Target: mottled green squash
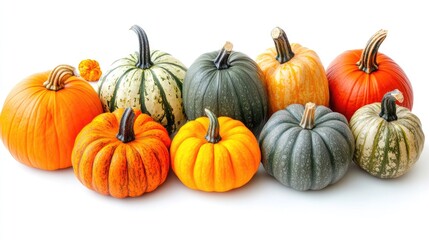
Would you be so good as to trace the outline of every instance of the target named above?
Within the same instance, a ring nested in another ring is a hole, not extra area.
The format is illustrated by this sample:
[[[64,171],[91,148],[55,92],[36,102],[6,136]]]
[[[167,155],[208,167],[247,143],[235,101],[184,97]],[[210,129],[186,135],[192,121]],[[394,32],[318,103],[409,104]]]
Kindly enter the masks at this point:
[[[232,51],[232,44],[227,42],[221,50],[203,54],[198,58],[194,62],[189,68],[185,77],[183,87],[183,99],[186,114],[189,120],[192,120],[206,115],[204,109],[210,109],[216,116],[226,116],[243,122],[254,134],[258,134],[266,121],[267,115],[267,102],[266,89],[263,83],[263,76],[256,62],[241,52]]]
[[[294,104],[290,105],[283,110],[279,110],[271,116],[262,130],[259,139],[259,143],[262,154],[262,163],[267,173],[284,185],[291,188],[302,191],[307,190],[319,190],[324,188],[339,181],[346,173],[352,160],[354,149],[354,139],[345,117],[339,113],[333,112],[328,108],[321,105],[317,106],[313,103],[308,103],[304,106],[300,104]]]
[[[372,175],[381,178],[395,178],[403,175],[408,172],[419,158],[424,146],[424,142],[425,138],[419,118],[415,115],[407,108],[396,105],[396,101],[403,101],[403,94],[398,90],[386,93],[381,102],[370,104],[362,107],[355,112],[350,121],[351,128],[356,141],[356,148],[354,156],[354,162],[363,169]]]
[[[147,37],[144,31],[141,27],[134,25],[131,29],[138,34],[140,50],[124,58],[115,61],[111,66],[109,71],[103,76],[99,82],[99,95],[105,110],[112,112],[118,108],[124,108],[131,107],[136,108],[149,115],[156,121],[162,124],[170,134],[174,132],[187,120],[184,111],[182,97],[182,89],[183,81],[187,69],[182,63],[167,53],[158,50],[150,51]]]

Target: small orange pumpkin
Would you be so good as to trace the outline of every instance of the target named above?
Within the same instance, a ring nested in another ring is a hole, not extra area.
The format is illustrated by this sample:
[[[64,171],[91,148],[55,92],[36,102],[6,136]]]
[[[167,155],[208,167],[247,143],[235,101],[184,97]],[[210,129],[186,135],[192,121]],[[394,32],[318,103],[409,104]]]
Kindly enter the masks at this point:
[[[147,114],[143,114],[138,110],[120,108],[111,113],[104,113],[96,117],[93,121],[83,128],[77,137],[72,155],[72,162],[75,175],[86,187],[104,195],[110,195],[117,198],[134,197],[153,191],[165,181],[169,171],[170,161],[168,150],[171,142],[166,129],[160,124],[156,122]]]
[[[60,65],[51,71],[35,74],[28,77],[15,86],[6,98],[1,115],[1,120],[0,134],[4,144],[15,159],[24,164],[33,167],[46,170],[53,170],[71,167],[71,154],[75,139],[80,130],[96,116],[103,112],[102,106],[97,94],[91,85],[81,78],[74,75],[74,67],[67,65]]]
[[[284,31],[281,28],[277,27],[272,30],[271,34],[276,47],[270,48],[256,57],[256,61],[264,74],[265,84],[267,88],[268,102],[268,111],[270,116],[278,110],[282,110],[291,104],[298,103],[303,105],[308,102],[312,102],[318,105],[328,106],[329,102],[329,97],[328,80],[324,68],[318,55],[314,51],[304,47],[297,43],[290,44]]]
[[[85,59],[80,62],[78,66],[80,76],[84,78],[86,80],[92,82],[98,81],[100,78],[102,74],[98,61],[91,59]]]
[[[205,111],[208,117],[200,117],[192,121],[190,121],[180,128],[173,140],[170,151],[172,169],[183,184],[192,189],[200,190],[210,192],[223,192],[240,187],[248,183],[257,171],[260,164],[261,154],[257,140],[250,130],[241,122],[228,117],[222,117],[216,118],[215,114],[205,108]]]

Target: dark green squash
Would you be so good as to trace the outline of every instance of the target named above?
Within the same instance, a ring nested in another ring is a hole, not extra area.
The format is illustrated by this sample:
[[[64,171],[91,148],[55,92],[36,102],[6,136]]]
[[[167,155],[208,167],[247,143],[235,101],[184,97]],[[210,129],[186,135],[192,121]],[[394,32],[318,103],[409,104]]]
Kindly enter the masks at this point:
[[[256,62],[241,52],[232,51],[232,44],[227,42],[221,50],[202,54],[189,68],[185,77],[183,85],[183,98],[185,111],[189,121],[205,115],[204,109],[211,109],[216,116],[227,116],[243,122],[254,134],[258,134],[266,121],[267,115],[267,102],[266,89],[262,80],[262,74]]]
[[[305,107],[300,104],[295,104],[289,105],[286,109],[278,111],[271,116],[262,130],[259,139],[259,143],[262,154],[262,163],[267,173],[284,185],[300,191],[309,190],[318,190],[323,188],[340,180],[346,173],[352,160],[355,146],[354,139],[345,117],[339,113],[333,112],[328,108],[324,106],[317,106],[313,103],[307,103]]]

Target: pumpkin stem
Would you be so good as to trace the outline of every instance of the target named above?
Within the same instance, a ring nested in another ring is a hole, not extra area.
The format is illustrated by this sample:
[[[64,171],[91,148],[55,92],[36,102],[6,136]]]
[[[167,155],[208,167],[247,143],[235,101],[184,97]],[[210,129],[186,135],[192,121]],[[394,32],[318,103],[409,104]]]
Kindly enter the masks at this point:
[[[304,112],[301,120],[300,125],[302,128],[309,129],[313,129],[313,128],[315,124],[315,116],[316,104],[311,102],[308,102],[305,106]]]
[[[220,70],[221,69],[225,69],[229,68],[228,59],[232,51],[233,46],[232,43],[227,41],[219,52],[217,56],[214,61],[215,66]]]
[[[205,112],[209,119],[209,124],[207,133],[205,137],[206,140],[211,143],[218,143],[221,139],[220,135],[219,134],[219,123],[217,118],[215,114],[208,109],[205,109]]]
[[[135,140],[134,128],[134,124],[135,114],[132,108],[128,107],[124,112],[121,118],[118,135],[116,135],[117,139],[124,143],[130,142],[134,140]]]
[[[373,72],[374,71],[378,70],[378,64],[376,60],[379,47],[386,37],[387,35],[387,31],[382,29],[377,32],[371,37],[362,53],[360,59],[357,63],[357,65],[360,70],[365,72],[369,74]]]
[[[393,91],[386,93],[383,97],[381,104],[381,111],[379,115],[380,117],[384,118],[388,122],[397,120],[396,107],[396,101],[398,101],[402,103],[404,99],[402,92],[397,89],[393,90]]]
[[[276,49],[277,53],[276,60],[281,64],[287,62],[294,57],[294,53],[291,48],[291,46],[284,30],[278,27],[277,27],[272,30],[271,35],[275,44]]]
[[[49,73],[48,80],[43,83],[43,87],[44,86],[49,90],[57,91],[63,88],[64,88],[64,82],[69,78],[73,76],[76,76],[74,72],[75,68],[69,65],[60,65],[56,67]]]
[[[141,27],[137,25],[134,25],[129,29],[134,31],[138,36],[139,42],[139,53],[137,65],[135,66],[143,69],[149,69],[153,64],[151,60],[150,53],[149,42],[147,36],[145,32]]]

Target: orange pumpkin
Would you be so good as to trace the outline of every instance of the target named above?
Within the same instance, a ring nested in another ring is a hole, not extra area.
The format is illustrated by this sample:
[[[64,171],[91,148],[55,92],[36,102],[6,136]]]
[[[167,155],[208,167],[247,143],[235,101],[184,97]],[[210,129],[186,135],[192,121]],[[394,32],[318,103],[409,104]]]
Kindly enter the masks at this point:
[[[192,121],[190,121],[180,128],[173,140],[170,150],[172,169],[183,184],[192,189],[200,190],[210,192],[223,192],[240,187],[248,183],[257,171],[260,163],[261,155],[257,140],[250,130],[241,122],[228,117],[221,117],[217,118],[212,112],[206,109],[206,113],[208,117],[200,117]]]
[[[120,108],[111,113],[104,113],[96,117],[93,121],[83,128],[77,137],[73,151],[72,158],[74,173],[83,185],[99,193],[112,196],[117,198],[134,197],[153,191],[165,181],[169,171],[170,161],[168,150],[171,142],[168,133],[162,125],[156,122],[148,114],[143,114],[138,110]]]
[[[80,62],[78,66],[80,76],[84,78],[86,80],[92,82],[98,81],[100,78],[102,74],[98,61],[91,59],[85,59]]]
[[[407,76],[400,66],[388,56],[377,51],[387,35],[387,31],[383,30],[379,30],[376,34],[373,35],[366,45],[365,49],[358,49],[345,51],[333,60],[327,69],[327,74],[331,96],[330,103],[331,110],[344,114],[349,121],[358,109],[368,104],[380,102],[386,92],[390,92],[393,89],[397,89],[403,93],[405,100],[400,105],[411,110],[413,106],[413,91],[412,86]]]
[[[268,94],[268,109],[270,117],[275,112],[283,109],[291,104],[298,103],[303,105],[308,102],[312,102],[318,105],[328,106],[329,102],[329,95],[328,82],[324,68],[318,56],[314,51],[304,47],[297,43],[290,44],[284,31],[277,27],[272,30],[272,37],[276,47],[270,48],[256,57],[256,61],[263,72]]]
[[[102,106],[97,94],[91,85],[81,78],[74,75],[74,68],[68,65],[60,65],[51,71],[35,74],[28,77],[15,86],[6,98],[1,115],[1,123],[0,134],[4,144],[15,159],[28,166],[46,170],[53,170],[71,167],[71,154],[75,139],[80,130],[96,116],[103,112]]]

